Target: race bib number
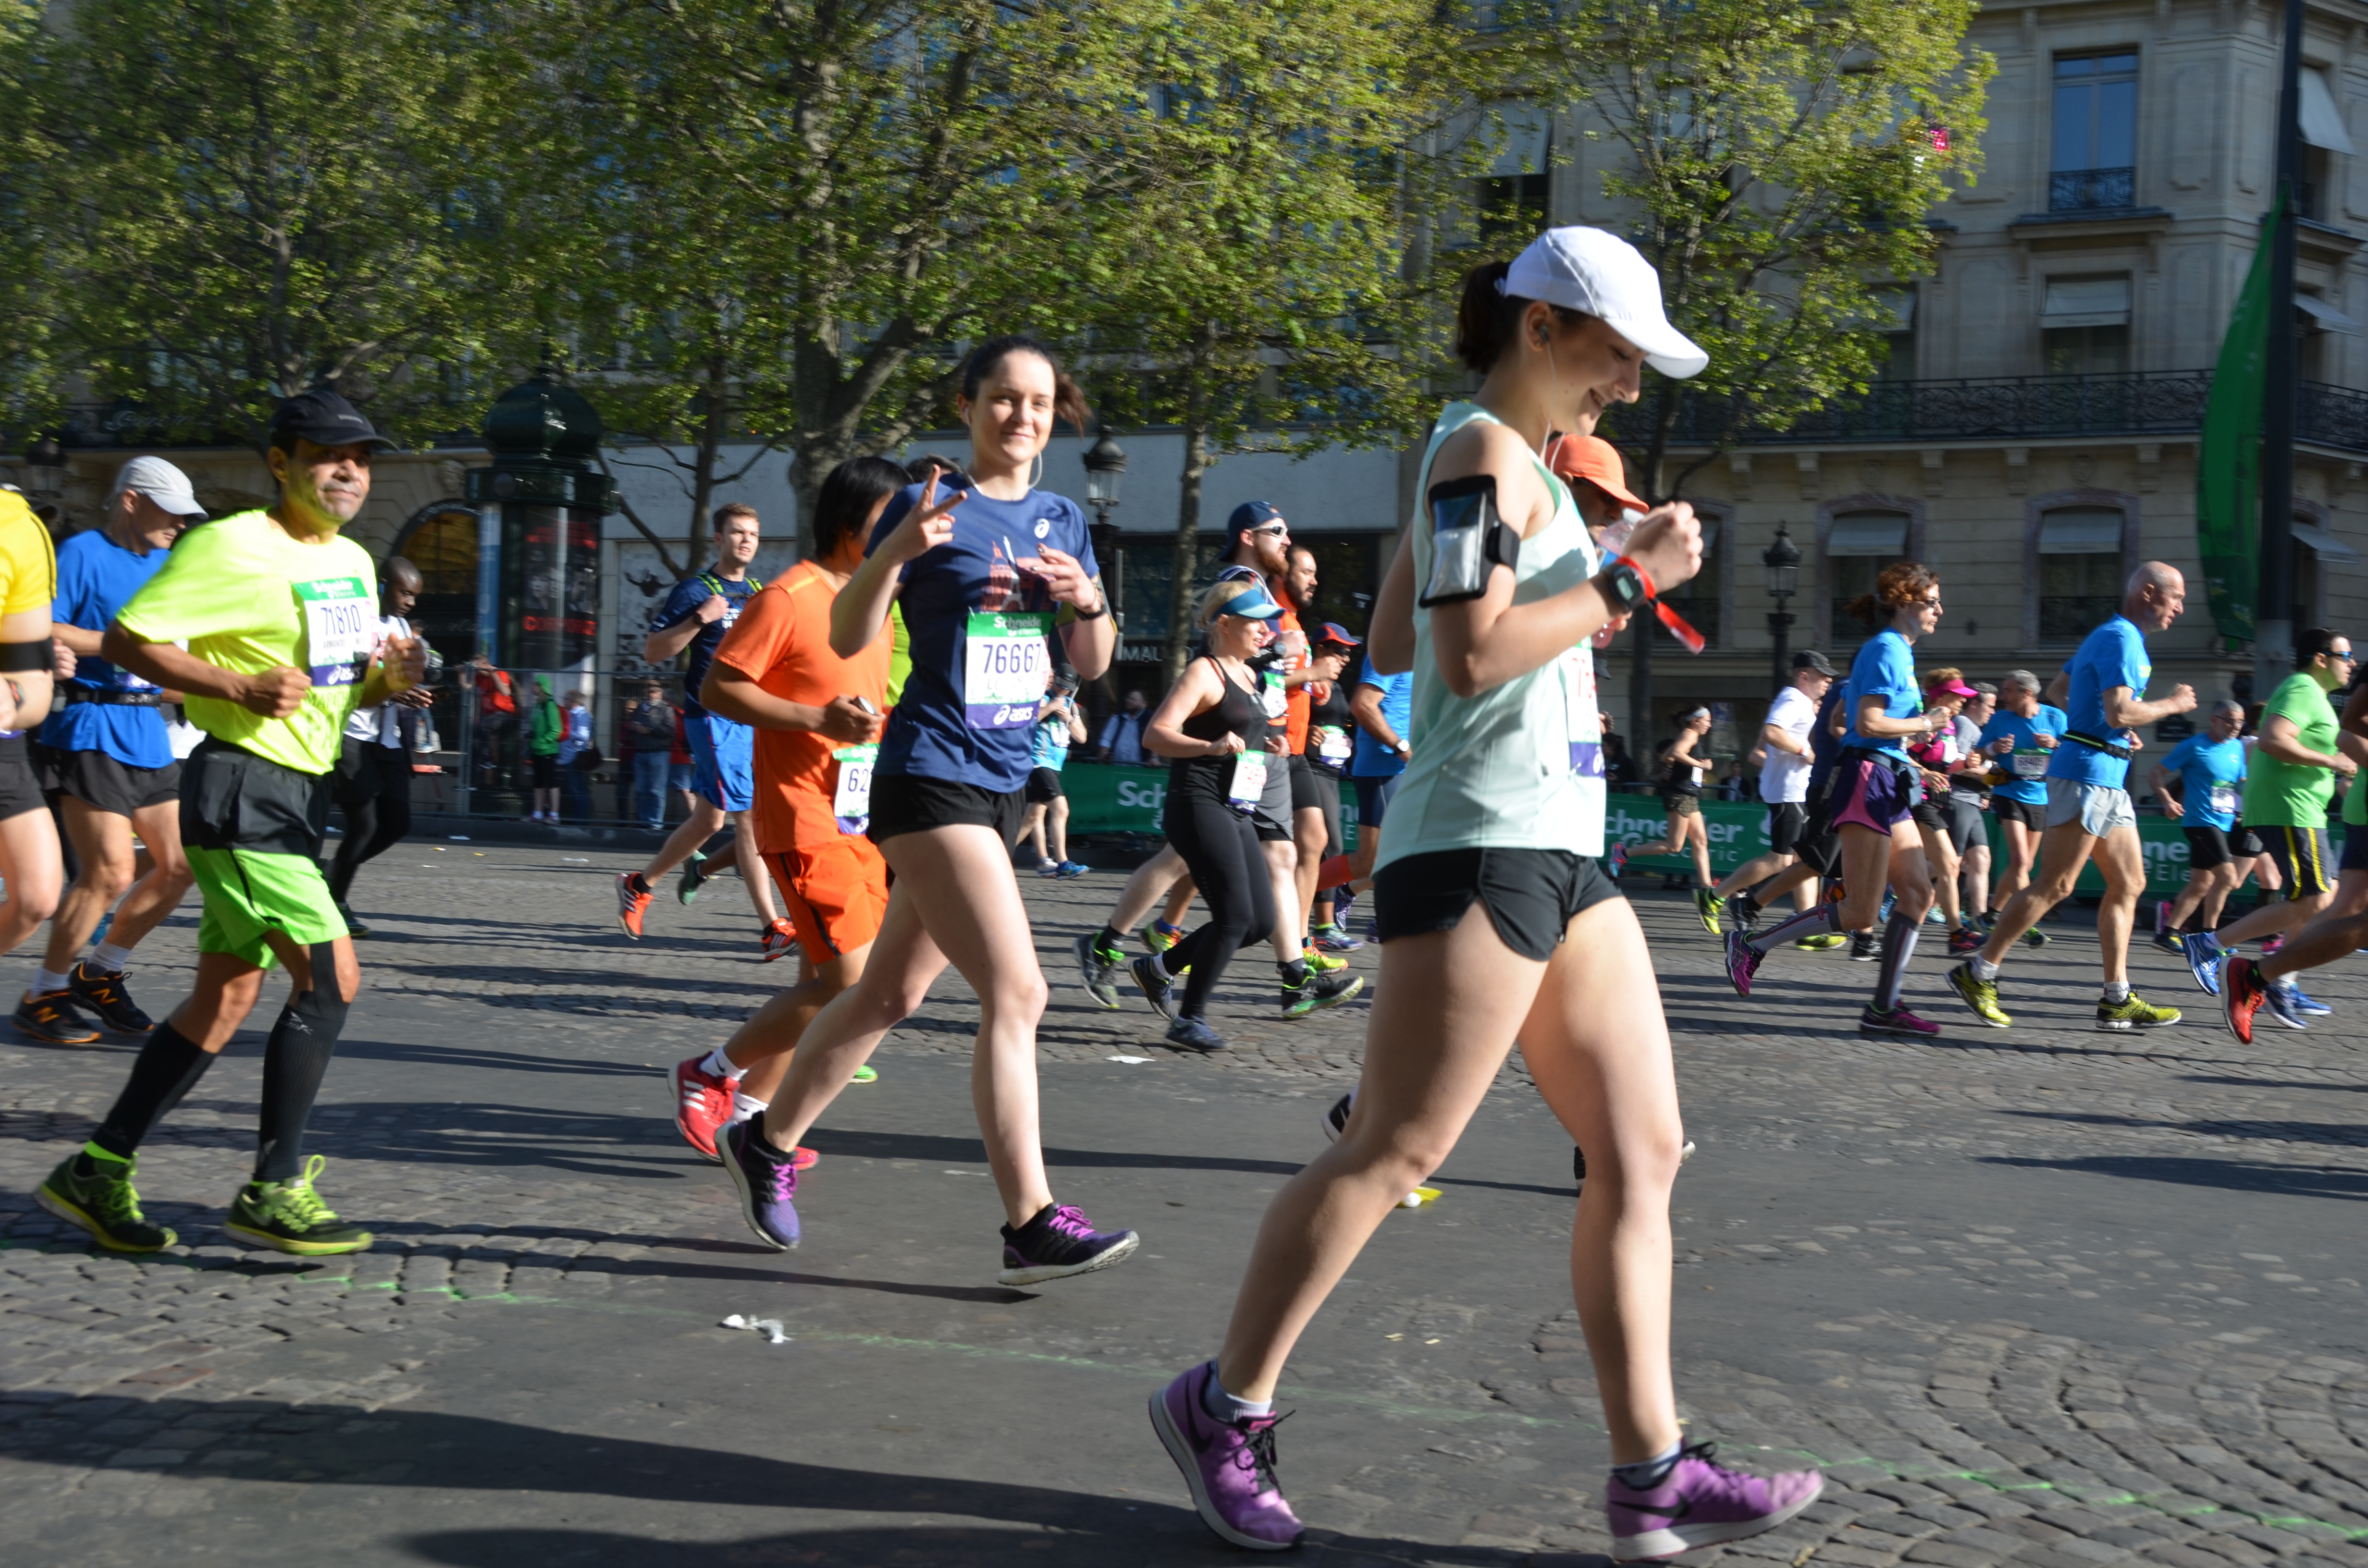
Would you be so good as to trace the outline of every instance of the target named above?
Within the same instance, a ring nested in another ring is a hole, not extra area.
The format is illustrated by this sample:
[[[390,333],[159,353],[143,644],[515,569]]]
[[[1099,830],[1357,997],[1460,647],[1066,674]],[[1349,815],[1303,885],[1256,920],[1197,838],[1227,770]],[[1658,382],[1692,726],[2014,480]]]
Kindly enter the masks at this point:
[[[1288,709],[1288,697],[1282,675],[1277,670],[1269,669],[1263,675],[1263,707],[1266,717],[1271,722],[1282,719]]]
[[[877,744],[867,744],[837,750],[832,755],[838,767],[834,790],[834,814],[842,835],[860,835],[867,830],[871,783],[878,749]]]
[[[1327,763],[1344,767],[1350,759],[1353,752],[1353,742],[1344,727],[1330,725],[1317,725],[1312,731],[1317,756]]]
[[[375,600],[367,584],[356,577],[337,577],[293,584],[304,617],[307,642],[305,660],[313,686],[348,686],[358,680],[378,641],[379,619]]]
[[[2210,786],[2208,798],[2210,809],[2216,814],[2230,815],[2237,811],[2239,804],[2239,790],[2234,782],[2215,781]]]
[[[2016,778],[2022,779],[2038,779],[2045,777],[2050,754],[2044,749],[2018,749],[2011,756],[2012,770]]]
[[[1268,767],[1268,753],[1261,748],[1253,747],[1236,755],[1228,792],[1228,804],[1244,815],[1251,814],[1264,794]]]
[[[1045,639],[1052,619],[1048,612],[975,612],[968,616],[964,686],[965,722],[970,728],[991,730],[1033,726],[1044,694],[1049,658]]]

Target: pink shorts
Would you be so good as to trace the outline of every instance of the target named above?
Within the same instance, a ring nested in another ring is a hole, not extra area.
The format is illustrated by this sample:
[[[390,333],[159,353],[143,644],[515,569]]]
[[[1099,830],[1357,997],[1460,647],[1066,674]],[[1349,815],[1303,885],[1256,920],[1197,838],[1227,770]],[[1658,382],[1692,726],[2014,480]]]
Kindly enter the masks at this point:
[[[1913,773],[1864,756],[1842,760],[1832,787],[1831,823],[1837,827],[1854,824],[1889,836],[1896,824],[1909,819],[1922,785]]]

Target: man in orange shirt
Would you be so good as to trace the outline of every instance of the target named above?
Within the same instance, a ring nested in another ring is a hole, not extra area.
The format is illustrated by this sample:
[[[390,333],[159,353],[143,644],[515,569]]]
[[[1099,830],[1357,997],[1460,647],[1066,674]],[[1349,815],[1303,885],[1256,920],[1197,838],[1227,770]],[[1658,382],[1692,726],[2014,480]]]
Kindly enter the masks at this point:
[[[905,469],[882,458],[858,458],[838,466],[823,483],[814,510],[815,559],[801,562],[751,597],[719,648],[702,689],[701,703],[717,715],[754,727],[754,824],[759,855],[776,883],[803,949],[802,980],[769,1001],[721,1048],[675,1065],[677,1127],[701,1155],[719,1160],[716,1140],[723,1128],[761,1112],[787,1073],[791,1051],[822,1006],[858,980],[888,904],[886,862],[866,835],[872,759],[882,726],[893,641],[888,629],[855,657],[841,660],[829,646],[832,600],[863,560],[871,530],[890,497],[911,482]],[[800,1149],[798,1166],[812,1165],[812,1152]]]

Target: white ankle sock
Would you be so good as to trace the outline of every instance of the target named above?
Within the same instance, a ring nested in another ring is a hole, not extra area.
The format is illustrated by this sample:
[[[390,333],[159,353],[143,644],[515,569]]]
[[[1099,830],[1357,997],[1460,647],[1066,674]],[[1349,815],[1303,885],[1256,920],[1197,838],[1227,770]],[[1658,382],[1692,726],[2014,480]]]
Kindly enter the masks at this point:
[[[713,1049],[699,1064],[699,1069],[706,1074],[735,1081],[741,1077],[745,1071],[731,1062],[723,1047]]]
[[[63,990],[66,987],[68,976],[43,969],[38,971],[33,983],[33,990],[35,994],[44,994]]]
[[[769,1103],[735,1091],[734,1095],[734,1119],[740,1120],[761,1115],[767,1108]]]
[[[131,954],[131,949],[118,947],[111,943],[102,941],[96,946],[91,955],[91,960],[98,968],[109,973],[122,973],[128,966]]]
[[[1238,1425],[1244,1421],[1269,1416],[1274,1413],[1272,1401],[1258,1402],[1243,1400],[1225,1392],[1212,1368],[1203,1388],[1201,1403],[1206,1413],[1214,1418],[1231,1425]]]

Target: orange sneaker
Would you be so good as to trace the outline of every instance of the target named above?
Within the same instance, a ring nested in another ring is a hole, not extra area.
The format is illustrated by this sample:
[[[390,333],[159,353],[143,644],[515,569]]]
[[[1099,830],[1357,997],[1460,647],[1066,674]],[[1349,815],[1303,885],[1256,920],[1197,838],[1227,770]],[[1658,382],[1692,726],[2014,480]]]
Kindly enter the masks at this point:
[[[643,923],[644,914],[655,896],[645,887],[638,891],[635,886],[636,873],[620,873],[617,879],[620,925],[629,937],[639,940],[643,935]]]
[[[768,963],[793,951],[797,944],[797,932],[791,922],[785,918],[776,918],[761,935],[762,960]]]

